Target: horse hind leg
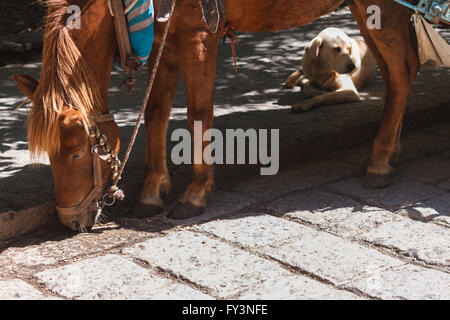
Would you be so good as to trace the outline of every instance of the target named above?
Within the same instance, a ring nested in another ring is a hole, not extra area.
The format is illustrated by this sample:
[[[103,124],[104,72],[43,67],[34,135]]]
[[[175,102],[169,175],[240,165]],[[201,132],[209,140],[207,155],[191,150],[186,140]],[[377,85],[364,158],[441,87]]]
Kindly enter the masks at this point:
[[[145,115],[146,135],[147,140],[146,159],[146,175],[143,187],[138,197],[138,201],[133,209],[131,216],[138,217],[149,217],[163,212],[163,202],[161,198],[161,194],[168,193],[170,188],[171,181],[166,162],[166,137],[170,112],[172,105],[173,99],[179,78],[179,66],[175,48],[172,43],[173,41],[169,34],[161,59],[160,64],[154,82]],[[149,61],[155,61],[155,56],[158,48],[155,44]],[[151,72],[153,66],[150,62],[149,67],[149,72]]]
[[[386,101],[381,123],[374,142],[372,155],[367,170],[365,186],[369,188],[379,188],[389,185],[393,176],[393,168],[389,165],[390,160],[398,145],[406,103],[414,81],[420,66],[416,50],[413,45],[408,26],[409,22],[408,10],[392,1],[370,0],[357,0],[349,7],[359,26],[363,36],[376,58],[385,82],[386,94]],[[367,7],[374,4],[381,8],[381,30],[376,29],[368,30],[366,16]]]

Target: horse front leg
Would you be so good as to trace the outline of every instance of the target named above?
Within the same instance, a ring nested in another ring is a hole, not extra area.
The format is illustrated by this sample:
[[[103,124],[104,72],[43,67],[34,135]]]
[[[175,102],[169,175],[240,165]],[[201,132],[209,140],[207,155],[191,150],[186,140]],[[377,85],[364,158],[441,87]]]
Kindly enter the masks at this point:
[[[154,82],[145,115],[146,135],[147,139],[146,160],[146,175],[144,184],[137,203],[133,209],[132,216],[137,217],[147,217],[162,213],[164,204],[161,198],[161,193],[168,193],[170,188],[170,174],[169,176],[166,160],[166,138],[169,118],[173,100],[179,77],[179,65],[173,38],[169,33],[161,59],[160,64]],[[158,46],[155,42],[149,61],[155,61],[156,54],[158,50]],[[149,74],[154,65],[149,62]]]
[[[359,0],[348,6],[357,21],[363,36],[376,58],[385,82],[386,94],[385,108],[379,130],[374,142],[372,155],[367,170],[365,186],[371,188],[380,188],[390,184],[393,174],[393,170],[389,163],[393,153],[397,151],[407,99],[420,66],[416,50],[413,45],[408,26],[409,22],[408,10],[392,1],[370,0]],[[374,4],[381,8],[381,29],[375,29],[369,30],[367,26],[367,7]]]
[[[212,191],[214,182],[212,165],[204,164],[203,151],[207,144],[202,138],[205,131],[212,127],[213,117],[213,102],[214,84],[216,69],[216,59],[217,53],[218,35],[200,30],[193,32],[191,37],[180,37],[178,48],[179,48],[180,63],[187,96],[187,116],[192,138],[192,144],[194,148],[193,180],[182,195],[173,209],[169,212],[168,217],[175,219],[182,219],[200,215],[207,205],[207,197]],[[194,134],[194,122],[201,125],[201,136]],[[196,156],[195,143],[194,139],[201,139],[201,141],[197,141],[201,146],[201,153]]]

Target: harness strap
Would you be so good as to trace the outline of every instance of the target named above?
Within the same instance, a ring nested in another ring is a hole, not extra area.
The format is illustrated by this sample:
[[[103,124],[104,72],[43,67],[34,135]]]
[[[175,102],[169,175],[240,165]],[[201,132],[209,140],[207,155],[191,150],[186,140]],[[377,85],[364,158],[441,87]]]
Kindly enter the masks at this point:
[[[228,37],[230,38],[230,44],[233,57],[234,60],[235,72],[237,72],[237,57],[235,47],[238,43],[238,38],[234,35],[233,30],[236,29],[232,26],[225,26],[225,27],[224,31],[222,35],[223,40],[224,44],[227,36]]]
[[[134,55],[131,45],[126,15],[122,0],[109,0],[111,14],[114,18],[114,22],[116,32],[116,36],[120,54],[122,67],[124,65],[124,71],[130,74],[130,77],[121,85],[126,84],[127,86],[127,93],[131,95],[134,91],[134,84],[136,80],[135,73],[141,69],[142,65],[139,58]],[[130,10],[136,2],[130,6],[125,10]]]

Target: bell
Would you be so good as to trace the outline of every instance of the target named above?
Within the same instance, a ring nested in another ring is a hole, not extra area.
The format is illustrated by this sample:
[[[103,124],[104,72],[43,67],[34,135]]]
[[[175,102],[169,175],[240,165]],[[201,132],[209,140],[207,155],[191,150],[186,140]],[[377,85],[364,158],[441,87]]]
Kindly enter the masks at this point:
[[[90,128],[89,131],[89,136],[92,138],[94,138],[96,135],[95,129],[94,128]]]

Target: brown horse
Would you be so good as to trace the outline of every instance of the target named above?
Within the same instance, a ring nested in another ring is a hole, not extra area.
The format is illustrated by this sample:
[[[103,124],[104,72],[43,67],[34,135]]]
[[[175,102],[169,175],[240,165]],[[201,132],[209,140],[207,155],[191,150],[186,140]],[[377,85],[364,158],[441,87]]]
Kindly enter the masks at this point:
[[[50,157],[55,181],[56,202],[61,206],[73,206],[83,201],[92,186],[92,155],[85,151],[89,143],[86,132],[89,115],[94,112],[107,113],[107,92],[112,55],[116,47],[113,25],[106,0],[47,0],[49,7],[49,15],[46,33],[41,80],[38,85],[28,77],[15,77],[19,86],[31,99],[33,104],[29,125],[29,141],[31,151],[47,151]],[[228,26],[243,32],[260,32],[281,30],[309,24],[319,17],[336,9],[344,0],[246,0],[225,0],[226,18],[221,20],[218,33],[211,33],[202,18],[202,11],[199,0],[183,0],[177,2],[161,60],[145,116],[147,133],[146,178],[135,209],[135,215],[150,216],[161,212],[163,207],[162,194],[170,189],[170,178],[166,163],[166,135],[172,102],[180,72],[182,73],[187,96],[189,127],[193,130],[193,121],[202,121],[203,132],[211,128],[213,117],[213,97],[218,41]],[[398,144],[406,101],[419,67],[419,61],[409,33],[408,10],[392,1],[386,0],[353,0],[349,6],[367,43],[376,57],[386,85],[386,105],[379,132],[375,139],[372,156],[367,171],[367,185],[371,187],[382,187],[389,183],[392,171],[389,161]],[[206,164],[193,164],[194,179],[169,214],[171,218],[185,218],[200,214],[207,205],[207,197],[213,186],[213,167]],[[69,31],[64,24],[64,16],[59,11],[69,4],[78,4],[82,9],[81,30]],[[366,23],[367,17],[366,10],[371,4],[380,6],[382,29],[369,30]],[[76,223],[89,226],[91,212],[65,217],[61,221],[71,227]],[[155,41],[149,63],[150,71],[161,40],[164,23],[155,23]],[[116,125],[112,122],[104,124],[101,128],[118,147],[119,135]],[[104,167],[104,176],[109,175],[108,169]],[[43,126],[48,130],[39,131]]]

